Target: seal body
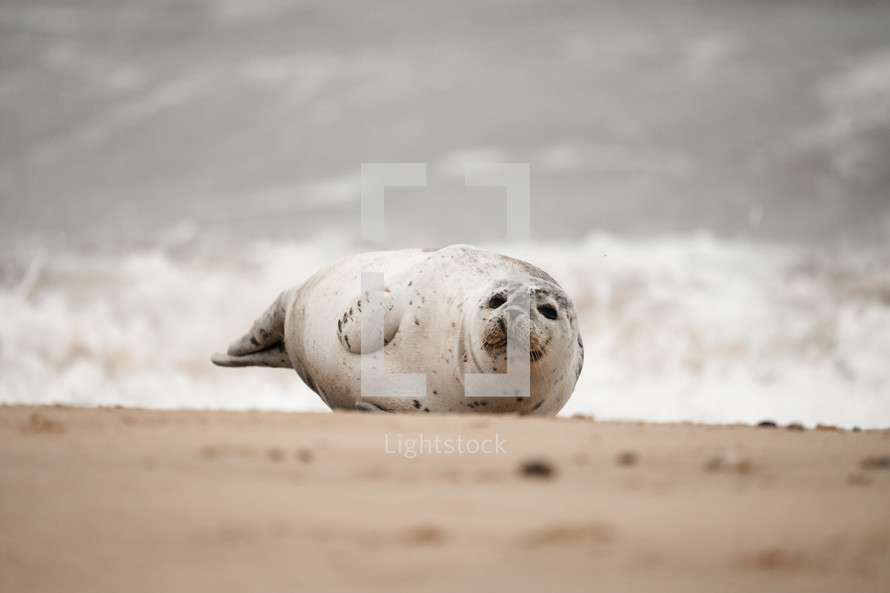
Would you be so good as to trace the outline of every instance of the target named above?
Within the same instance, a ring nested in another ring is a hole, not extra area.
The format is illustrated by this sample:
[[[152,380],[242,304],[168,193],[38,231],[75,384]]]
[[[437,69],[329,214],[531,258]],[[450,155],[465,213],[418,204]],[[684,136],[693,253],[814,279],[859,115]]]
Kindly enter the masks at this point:
[[[232,343],[227,355],[213,355],[213,362],[222,366],[291,366],[330,408],[369,409],[396,412],[447,413],[478,412],[488,413],[557,414],[573,391],[584,361],[576,309],[570,298],[547,273],[525,262],[467,245],[455,245],[435,251],[407,250],[364,253],[344,258],[322,269],[302,285],[282,293],[246,335]],[[383,356],[385,373],[426,374],[426,397],[361,397],[362,310],[368,311],[368,295],[362,295],[362,272],[383,272]],[[507,372],[507,335],[522,335],[528,348],[529,394],[521,397],[465,397],[466,374],[502,374]],[[511,302],[521,291],[527,300],[525,312],[511,312]],[[516,282],[517,275],[528,278],[526,283]]]

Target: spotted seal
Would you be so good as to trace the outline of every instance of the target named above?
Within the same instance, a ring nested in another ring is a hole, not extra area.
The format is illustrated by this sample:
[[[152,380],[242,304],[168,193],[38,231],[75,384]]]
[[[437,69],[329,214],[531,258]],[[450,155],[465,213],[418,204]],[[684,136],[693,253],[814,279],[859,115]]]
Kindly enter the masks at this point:
[[[244,336],[229,345],[227,354],[214,354],[210,360],[219,366],[260,366],[293,368],[330,408],[396,412],[556,414],[565,404],[575,387],[584,359],[577,312],[572,300],[550,275],[529,263],[468,245],[454,245],[438,250],[402,250],[365,253],[347,257],[324,268],[300,286],[284,291]],[[426,377],[426,397],[361,397],[362,307],[368,303],[361,286],[362,271],[384,272],[383,347],[386,373],[423,373]],[[508,328],[525,339],[528,346],[529,393],[519,397],[465,397],[466,374],[502,374],[506,372]],[[518,311],[511,303],[524,293],[526,310]]]

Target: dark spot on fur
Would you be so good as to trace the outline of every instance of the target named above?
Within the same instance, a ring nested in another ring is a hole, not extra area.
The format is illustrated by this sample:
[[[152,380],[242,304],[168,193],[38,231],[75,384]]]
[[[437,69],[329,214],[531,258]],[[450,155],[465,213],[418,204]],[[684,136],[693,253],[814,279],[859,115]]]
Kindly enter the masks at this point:
[[[517,397],[516,400],[518,402],[520,402],[524,399],[521,397]]]
[[[413,281],[410,281],[408,285],[409,287],[413,285]]]
[[[543,400],[534,405],[532,409],[535,410],[539,409],[543,403]]]
[[[347,349],[351,349],[351,347],[349,341],[348,336],[344,335],[344,340],[347,346]]]
[[[259,345],[258,341],[253,337],[251,337],[250,340],[251,344],[258,347]]]
[[[429,413],[430,411],[430,409],[428,408],[424,408],[424,412],[425,412]]]
[[[338,319],[338,332],[341,332],[342,334],[342,320]]]
[[[438,395],[438,393],[435,389],[433,392],[434,395]]]
[[[420,323],[419,319],[415,318],[414,322],[416,326],[417,325],[420,325]]]
[[[416,409],[420,409],[422,407],[420,401],[415,399],[414,401],[413,399],[413,405]]]

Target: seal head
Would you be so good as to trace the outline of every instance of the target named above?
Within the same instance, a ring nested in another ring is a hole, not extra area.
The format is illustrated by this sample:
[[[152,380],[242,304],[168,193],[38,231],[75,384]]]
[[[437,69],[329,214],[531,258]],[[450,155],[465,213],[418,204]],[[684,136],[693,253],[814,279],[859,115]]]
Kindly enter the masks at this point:
[[[487,373],[504,373],[515,368],[529,372],[532,398],[538,393],[553,393],[572,392],[559,384],[564,383],[574,385],[583,364],[583,346],[578,328],[578,318],[575,306],[563,289],[555,283],[543,278],[512,276],[492,283],[473,297],[466,322],[467,330],[464,334],[467,357],[465,372]]]

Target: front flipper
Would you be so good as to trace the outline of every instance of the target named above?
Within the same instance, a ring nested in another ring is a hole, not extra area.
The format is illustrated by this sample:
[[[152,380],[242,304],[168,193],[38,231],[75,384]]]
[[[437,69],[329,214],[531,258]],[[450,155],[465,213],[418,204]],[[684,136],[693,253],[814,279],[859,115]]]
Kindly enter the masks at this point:
[[[362,308],[367,306],[369,302],[368,298],[356,298],[351,301],[352,305],[339,318],[337,324],[337,333],[340,343],[347,351],[358,354],[362,353],[361,332]],[[385,289],[383,293],[384,301],[384,330],[383,341],[384,345],[388,344],[394,337],[398,330],[402,311],[389,289]]]
[[[387,413],[387,411],[375,405],[368,402],[358,402],[355,404],[355,408],[357,411],[373,413]]]

